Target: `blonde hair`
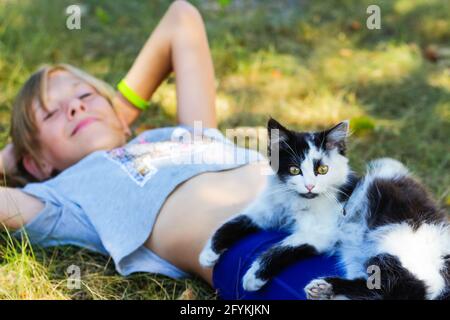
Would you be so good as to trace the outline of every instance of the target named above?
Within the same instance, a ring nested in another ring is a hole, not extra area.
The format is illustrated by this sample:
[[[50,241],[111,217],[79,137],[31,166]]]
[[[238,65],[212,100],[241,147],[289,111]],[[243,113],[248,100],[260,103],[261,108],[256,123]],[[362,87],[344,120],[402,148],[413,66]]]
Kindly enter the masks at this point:
[[[38,181],[23,167],[22,160],[25,155],[30,155],[39,165],[40,150],[41,146],[38,139],[38,128],[36,122],[35,112],[32,105],[38,100],[40,106],[46,111],[48,111],[46,104],[47,80],[50,73],[57,70],[65,70],[89,84],[110,102],[111,106],[115,109],[113,103],[114,89],[107,83],[73,66],[66,64],[57,64],[55,65],[44,65],[31,75],[25,83],[18,94],[13,104],[11,116],[11,123],[10,134],[14,148],[17,169],[17,173],[13,175],[7,175],[7,185],[12,186],[23,186],[30,182]]]

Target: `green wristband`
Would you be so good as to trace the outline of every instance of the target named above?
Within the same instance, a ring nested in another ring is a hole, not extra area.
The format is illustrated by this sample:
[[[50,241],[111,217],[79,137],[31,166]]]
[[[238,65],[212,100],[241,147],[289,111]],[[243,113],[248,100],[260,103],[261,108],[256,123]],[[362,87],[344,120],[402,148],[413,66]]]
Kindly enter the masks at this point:
[[[149,102],[143,99],[137,94],[126,84],[124,80],[121,80],[117,86],[117,88],[122,95],[133,105],[138,108],[142,110],[146,110],[150,106]]]

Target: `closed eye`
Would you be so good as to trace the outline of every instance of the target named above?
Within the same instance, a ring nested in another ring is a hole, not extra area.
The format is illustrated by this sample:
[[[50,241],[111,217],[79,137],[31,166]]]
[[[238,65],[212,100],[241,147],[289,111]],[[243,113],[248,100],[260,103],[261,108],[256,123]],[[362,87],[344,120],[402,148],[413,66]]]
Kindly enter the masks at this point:
[[[52,117],[58,110],[59,109],[56,109],[50,112],[44,117],[44,121]],[[79,99],[84,99],[89,97],[93,95],[94,94],[90,92],[86,92],[88,93],[85,93],[79,96]]]
[[[44,117],[44,121],[48,119],[54,115],[58,110],[59,109],[56,109],[50,112]]]
[[[83,93],[80,97],[79,95],[79,99],[83,99],[88,97],[92,95],[93,94],[89,92],[84,94]]]

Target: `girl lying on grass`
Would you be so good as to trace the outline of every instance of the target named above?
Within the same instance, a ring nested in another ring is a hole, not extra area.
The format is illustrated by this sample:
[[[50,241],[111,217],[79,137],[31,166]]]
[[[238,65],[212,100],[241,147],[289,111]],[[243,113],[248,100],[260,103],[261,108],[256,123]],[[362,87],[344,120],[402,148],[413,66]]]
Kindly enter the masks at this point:
[[[24,85],[14,103],[11,121],[11,143],[2,150],[3,167],[9,187],[1,187],[0,214],[2,223],[17,236],[26,234],[32,243],[42,246],[73,245],[87,248],[112,257],[117,271],[124,276],[136,272],[159,273],[175,278],[197,275],[217,289],[222,298],[291,299],[304,299],[303,289],[309,281],[322,275],[341,275],[334,257],[317,256],[295,264],[274,278],[266,287],[256,292],[243,292],[240,278],[257,253],[282,238],[284,234],[272,232],[259,232],[245,238],[228,250],[213,269],[199,266],[199,254],[211,235],[226,220],[240,212],[265,188],[269,163],[257,152],[234,146],[216,129],[214,71],[203,22],[197,10],[185,1],[174,1],[143,47],[117,92],[103,82],[69,65],[46,66],[34,73]],[[149,130],[131,139],[130,125],[136,120],[159,85],[172,71],[176,74],[177,114],[179,126]],[[175,163],[169,157],[175,150],[181,160],[194,154],[207,155],[212,158],[225,158],[231,154],[243,155],[243,161],[197,164]],[[191,144],[179,140],[193,132],[194,121],[201,121],[206,142]]]

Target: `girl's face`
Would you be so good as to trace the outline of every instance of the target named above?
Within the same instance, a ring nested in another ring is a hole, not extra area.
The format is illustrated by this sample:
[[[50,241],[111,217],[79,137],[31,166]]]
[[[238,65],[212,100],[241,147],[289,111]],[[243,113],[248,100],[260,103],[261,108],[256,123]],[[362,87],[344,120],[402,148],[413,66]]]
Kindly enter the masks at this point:
[[[91,86],[79,78],[64,70],[59,70],[49,73],[47,92],[47,112],[35,102],[36,121],[39,131],[39,139],[41,147],[41,165],[42,169],[37,178],[48,178],[55,169],[59,171],[66,169],[94,151],[101,150],[108,150],[125,144],[129,129],[122,118],[118,116],[106,98],[101,95]]]

